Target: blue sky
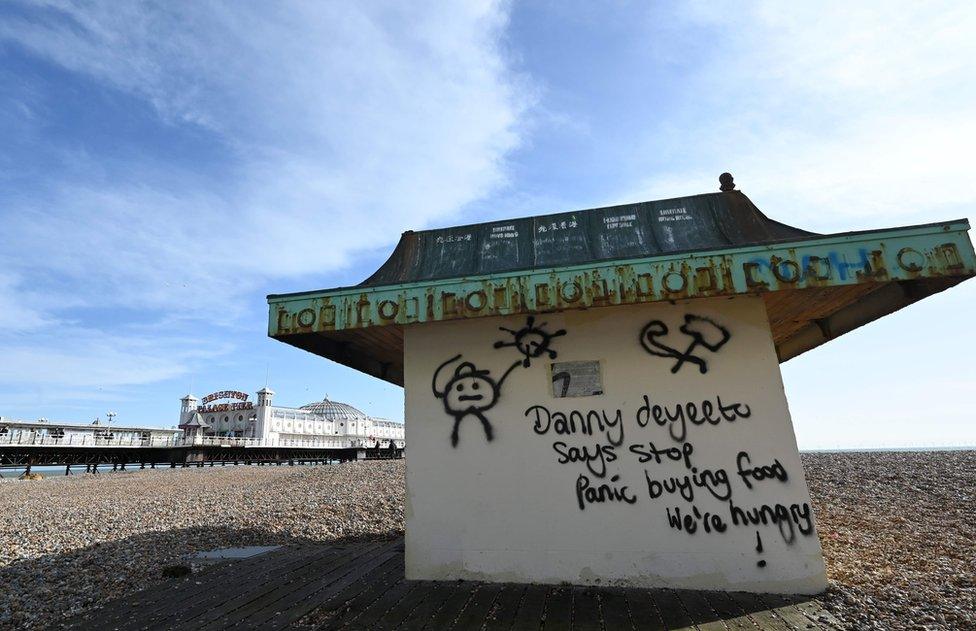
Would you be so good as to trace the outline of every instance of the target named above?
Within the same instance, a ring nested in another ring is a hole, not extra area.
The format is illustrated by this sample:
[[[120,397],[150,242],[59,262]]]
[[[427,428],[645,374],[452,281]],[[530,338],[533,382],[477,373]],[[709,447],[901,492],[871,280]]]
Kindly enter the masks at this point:
[[[328,394],[381,416],[402,418],[401,390],[266,338],[266,294],[358,283],[384,261],[401,231],[713,191],[722,170],[734,172],[738,186],[769,216],[821,233],[894,226],[971,216],[976,196],[971,170],[976,131],[976,9],[972,3],[662,3],[594,2],[458,3],[72,2],[7,0],[0,10],[0,415],[84,421],[114,409],[120,422],[168,426],[175,423],[180,395],[233,388],[254,392],[269,377],[280,404],[300,405]],[[967,282],[786,363],[783,372],[801,448],[976,444],[974,333],[976,282]]]

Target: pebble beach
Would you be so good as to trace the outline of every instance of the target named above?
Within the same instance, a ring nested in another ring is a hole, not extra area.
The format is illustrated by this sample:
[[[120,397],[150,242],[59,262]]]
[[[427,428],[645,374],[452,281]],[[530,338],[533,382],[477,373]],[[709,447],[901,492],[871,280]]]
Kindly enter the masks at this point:
[[[192,553],[226,547],[332,541],[341,538],[393,538],[403,533],[404,461],[374,461],[322,466],[284,467],[238,467],[145,471],[0,482],[0,629],[56,629],[67,618],[163,579],[164,568],[185,563]],[[802,458],[814,505],[831,587],[819,600],[850,629],[976,629],[976,451],[803,454]]]

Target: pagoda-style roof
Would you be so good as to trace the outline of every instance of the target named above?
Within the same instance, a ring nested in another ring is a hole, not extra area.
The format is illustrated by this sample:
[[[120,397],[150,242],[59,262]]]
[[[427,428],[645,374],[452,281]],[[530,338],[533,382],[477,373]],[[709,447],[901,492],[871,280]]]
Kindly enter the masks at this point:
[[[404,233],[389,260],[359,286],[269,296],[269,336],[402,386],[403,378],[403,327],[416,323],[709,297],[752,294],[763,296],[781,362],[976,274],[976,263],[967,219],[907,227],[823,235],[801,230],[767,218],[740,190],[432,230]]]
[[[483,275],[647,257],[801,239],[819,236],[769,219],[741,192],[734,191],[584,210],[425,231],[404,233],[389,260],[360,286],[373,286]]]
[[[206,429],[210,427],[209,423],[206,422],[201,414],[195,411],[185,422],[178,425],[179,429],[191,429],[195,428]]]

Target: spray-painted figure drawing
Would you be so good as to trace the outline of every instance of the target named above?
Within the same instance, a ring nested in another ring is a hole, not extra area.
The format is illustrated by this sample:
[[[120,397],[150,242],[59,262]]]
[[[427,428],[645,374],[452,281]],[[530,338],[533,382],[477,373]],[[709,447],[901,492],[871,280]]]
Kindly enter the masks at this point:
[[[671,369],[671,373],[677,373],[686,361],[697,365],[701,374],[707,373],[707,363],[703,358],[692,354],[699,345],[714,353],[727,343],[731,337],[729,331],[711,319],[703,316],[688,314],[684,315],[684,324],[678,329],[692,340],[683,352],[664,343],[660,340],[668,335],[669,330],[666,324],[659,320],[650,321],[640,332],[640,343],[647,352],[653,355],[677,360]]]
[[[521,364],[526,368],[530,367],[532,359],[540,357],[545,354],[551,359],[555,359],[558,353],[550,348],[553,338],[566,335],[566,331],[562,329],[552,333],[545,331],[546,321],[536,326],[534,316],[528,316],[525,326],[516,331],[505,327],[499,327],[499,330],[512,334],[512,341],[498,341],[493,345],[497,349],[507,347],[515,347],[524,357]]]
[[[442,363],[435,371],[432,382],[432,390],[435,397],[442,399],[446,413],[455,419],[451,437],[452,446],[456,447],[459,439],[458,434],[460,422],[467,416],[474,416],[481,421],[487,441],[493,440],[493,428],[484,413],[493,407],[499,401],[501,388],[505,380],[522,361],[515,361],[497,381],[490,376],[490,371],[478,369],[472,362],[460,362],[442,389],[438,389],[438,378],[443,368],[462,358],[459,354]]]

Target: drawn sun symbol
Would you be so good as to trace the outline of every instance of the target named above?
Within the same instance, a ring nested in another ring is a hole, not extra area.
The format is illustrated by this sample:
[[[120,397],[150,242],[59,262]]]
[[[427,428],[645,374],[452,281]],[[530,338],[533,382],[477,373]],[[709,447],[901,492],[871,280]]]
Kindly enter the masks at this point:
[[[515,347],[523,356],[523,367],[530,367],[532,359],[547,355],[550,359],[554,359],[558,356],[556,351],[550,348],[553,338],[566,335],[566,331],[562,329],[551,333],[545,330],[546,322],[536,325],[534,316],[528,316],[525,326],[518,330],[511,329],[499,326],[499,330],[509,333],[513,338],[509,341],[498,341],[494,344],[494,348]]]

